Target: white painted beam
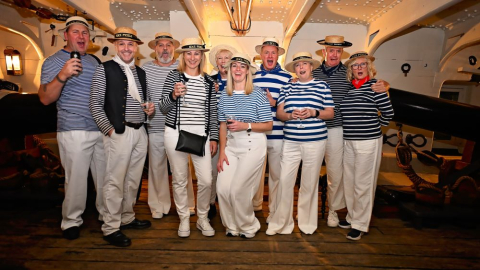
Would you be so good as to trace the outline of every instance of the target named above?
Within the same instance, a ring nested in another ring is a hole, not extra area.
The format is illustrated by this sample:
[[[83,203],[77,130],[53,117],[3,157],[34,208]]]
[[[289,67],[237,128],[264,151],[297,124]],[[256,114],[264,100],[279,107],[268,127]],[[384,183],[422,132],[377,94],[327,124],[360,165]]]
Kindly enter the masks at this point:
[[[109,31],[113,33],[116,27],[115,21],[113,19],[113,15],[111,9],[110,1],[86,0],[62,0],[66,3],[70,5],[76,9],[80,12],[86,12],[88,18],[93,19],[95,22],[104,27]],[[128,22],[129,25],[123,24],[120,26],[126,26],[131,27],[132,23]]]
[[[442,70],[444,69],[446,64],[451,57],[465,48],[478,44],[480,44],[480,23],[479,23],[473,27],[466,32],[455,44],[444,56],[440,62],[441,71]]]
[[[463,0],[404,0],[398,4],[391,10],[387,12],[381,17],[370,23],[368,30],[366,42],[366,50],[369,54],[373,54],[381,44],[396,34],[410,27],[415,25],[419,22],[438,13],[443,10]],[[370,36],[376,32],[378,32],[370,42]]]
[[[195,0],[184,0],[184,3],[187,8],[186,12],[188,13],[199,33],[201,37],[207,45],[207,46],[211,46],[210,42],[210,38],[206,29],[205,26],[207,26],[209,22],[207,16],[204,16],[204,12],[203,1]]]

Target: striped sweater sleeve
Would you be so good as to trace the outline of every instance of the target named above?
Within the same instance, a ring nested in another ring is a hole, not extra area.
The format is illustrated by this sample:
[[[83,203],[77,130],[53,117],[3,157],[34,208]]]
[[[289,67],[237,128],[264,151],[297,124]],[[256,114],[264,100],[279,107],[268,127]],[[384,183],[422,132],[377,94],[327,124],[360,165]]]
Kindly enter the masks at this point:
[[[219,128],[218,121],[217,104],[216,93],[214,89],[213,84],[213,80],[211,86],[209,90],[211,100],[210,98],[209,108],[207,108],[210,112],[210,118],[209,122],[210,126],[209,128],[210,132],[210,140],[213,141],[219,141],[219,133],[218,126]],[[205,80],[209,80],[208,76],[206,76]]]
[[[104,68],[103,63],[97,67],[92,79],[92,82],[90,92],[90,98],[89,107],[94,120],[103,134],[107,135],[110,130],[114,128],[107,117],[104,108],[106,89],[106,77]]]
[[[176,82],[180,81],[178,77],[178,71],[176,70],[172,70],[166,77],[162,92],[162,96],[160,100],[159,101],[159,107],[160,111],[164,114],[166,114],[173,108],[177,101],[173,99],[173,92],[174,86]]]
[[[377,107],[381,114],[379,118],[380,124],[383,126],[388,126],[390,120],[393,118],[394,114],[393,108],[391,104],[390,100],[386,92],[382,92],[384,93],[376,93],[374,96]]]

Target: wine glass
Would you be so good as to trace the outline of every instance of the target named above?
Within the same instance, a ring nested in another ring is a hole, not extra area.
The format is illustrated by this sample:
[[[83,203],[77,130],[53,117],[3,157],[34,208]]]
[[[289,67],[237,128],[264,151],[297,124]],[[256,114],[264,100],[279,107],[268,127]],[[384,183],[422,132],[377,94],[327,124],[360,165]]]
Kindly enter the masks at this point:
[[[144,112],[147,113],[150,106],[153,106],[153,102],[152,102],[150,97],[146,97],[148,98],[143,99],[141,105]],[[146,116],[146,121],[145,119],[144,123],[149,124],[150,124],[150,119],[148,113]]]
[[[229,120],[236,120],[236,116],[234,115],[228,115],[226,116],[227,120],[226,122],[227,126],[228,126],[230,124]],[[233,138],[233,134],[232,136],[230,129],[229,131],[228,127],[227,128],[227,138]]]
[[[297,128],[302,129],[306,127],[302,124],[302,119],[300,118],[295,119],[301,123],[297,124]],[[299,111],[303,109],[303,108],[294,107],[291,109],[295,110],[299,110]]]
[[[186,82],[182,88],[183,88],[181,99],[182,97],[182,106],[188,106],[188,102],[187,104],[186,99],[185,95],[186,97],[187,88],[187,84]]]

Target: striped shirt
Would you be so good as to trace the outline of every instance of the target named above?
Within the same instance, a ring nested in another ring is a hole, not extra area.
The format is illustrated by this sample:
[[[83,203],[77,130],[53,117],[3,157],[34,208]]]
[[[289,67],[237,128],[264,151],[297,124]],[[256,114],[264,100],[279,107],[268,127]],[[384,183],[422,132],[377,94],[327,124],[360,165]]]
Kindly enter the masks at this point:
[[[266,71],[262,63],[259,70],[255,73],[253,81],[254,85],[259,87],[264,90],[268,89],[272,96],[274,100],[277,100],[279,96],[281,87],[291,80],[292,76],[286,71],[282,70],[278,62],[276,66],[273,70]],[[276,106],[271,107],[271,112],[273,119],[273,127],[272,131],[266,132],[267,136],[267,139],[283,139],[283,122],[282,122],[276,118]]]
[[[166,114],[165,125],[174,129],[176,129],[178,124],[177,117],[177,103],[181,102],[181,99],[174,100],[172,95],[175,83],[183,81],[181,73],[176,68],[167,75],[162,93],[162,97],[159,102],[159,107],[162,113]],[[203,89],[205,93],[205,99],[202,103],[204,107],[205,112],[202,116],[205,124],[210,123],[209,130],[210,140],[214,141],[218,141],[218,130],[217,107],[215,100],[214,82],[210,76],[206,75],[202,79],[204,84]],[[186,101],[190,102],[188,95],[189,89],[187,85],[187,97]],[[183,107],[179,110],[183,113],[185,107]],[[209,93],[211,97],[210,103],[208,100]]]
[[[358,89],[356,89],[352,84],[347,94],[341,103],[340,108],[343,119],[343,136],[345,140],[368,140],[378,138],[382,136],[381,125],[387,126],[394,115],[393,109],[387,93],[376,93],[370,88],[377,80],[372,78]],[[380,111],[380,117],[378,114]]]
[[[100,130],[103,134],[107,135],[110,130],[114,128],[107,117],[104,109],[106,90],[106,76],[104,66],[103,64],[98,66],[93,77],[90,98],[90,109],[95,120]],[[139,101],[135,100],[127,91],[127,99],[125,111],[125,121],[133,123],[140,123],[145,121],[145,114],[141,106]],[[143,99],[143,94],[141,90],[142,89],[138,77],[136,69],[134,67],[132,71],[137,87],[141,99]],[[148,85],[147,88],[147,95],[149,95],[148,90]],[[119,67],[124,70],[123,66]]]
[[[164,83],[167,76],[170,71],[177,68],[178,64],[178,59],[171,66],[165,67],[155,64],[154,61],[149,61],[142,67],[146,73],[147,83],[147,87],[155,106],[155,111],[152,118],[150,115],[150,122],[148,125],[148,133],[157,133],[165,131],[165,115],[162,113],[160,111],[158,102],[162,96],[162,92]]]
[[[347,93],[350,88],[351,84],[347,79],[347,67],[341,63],[338,66],[329,68],[325,64],[325,60],[321,66],[313,71],[313,78],[324,81],[329,85],[335,106],[334,111],[334,118],[330,120],[325,121],[328,128],[341,127],[342,125],[342,119],[339,107],[341,102]]]
[[[80,75],[69,78],[62,89],[60,96],[56,103],[57,111],[57,132],[74,130],[97,131],[99,130],[90,112],[89,107],[90,87],[93,75],[97,66],[99,65],[96,59],[90,55],[86,54],[81,59],[83,69]],[[41,84],[47,84],[54,80],[56,76],[61,70],[70,58],[70,53],[62,49],[49,57],[43,62],[41,77]]]
[[[244,91],[234,90],[232,96],[230,96],[224,91],[221,92],[220,101],[218,107],[218,117],[220,122],[225,122],[228,116],[233,115],[237,121],[248,123],[259,123],[272,121],[270,106],[264,91],[258,87],[254,87],[254,90],[247,96]]]
[[[185,96],[180,98],[180,125],[205,125],[205,106],[206,94],[204,85],[205,85],[204,79],[202,75],[195,76],[191,76],[185,73],[185,77],[189,80],[185,84],[187,89]]]
[[[287,84],[281,89],[277,104],[284,104],[284,111],[290,113],[297,109],[301,109],[305,108],[319,110],[323,110],[327,107],[334,107],[334,103],[332,97],[329,86],[326,82],[314,79],[305,83],[300,82]],[[285,122],[284,130],[284,139],[287,140],[302,142],[314,141],[318,141],[327,139],[327,128],[324,120],[315,117],[311,117],[303,120],[292,119]],[[298,128],[302,126],[304,128]]]

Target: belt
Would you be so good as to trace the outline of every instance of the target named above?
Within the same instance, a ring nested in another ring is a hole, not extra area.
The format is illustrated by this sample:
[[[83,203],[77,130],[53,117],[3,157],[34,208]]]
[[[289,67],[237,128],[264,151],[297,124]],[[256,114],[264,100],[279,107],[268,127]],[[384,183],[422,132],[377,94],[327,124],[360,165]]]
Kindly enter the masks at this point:
[[[144,123],[137,123],[125,122],[125,125],[132,128],[137,129],[138,129],[144,125]]]

